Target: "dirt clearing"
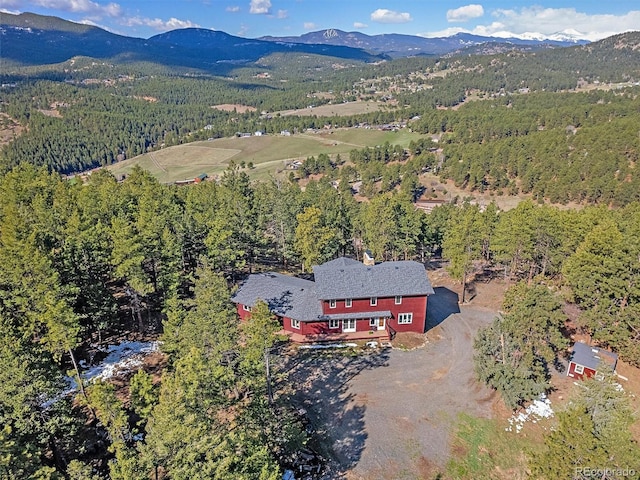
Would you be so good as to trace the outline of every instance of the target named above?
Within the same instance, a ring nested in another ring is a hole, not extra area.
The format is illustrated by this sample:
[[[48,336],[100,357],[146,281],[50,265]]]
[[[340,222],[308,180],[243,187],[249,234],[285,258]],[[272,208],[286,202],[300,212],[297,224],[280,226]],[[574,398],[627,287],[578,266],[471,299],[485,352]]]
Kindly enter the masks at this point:
[[[332,458],[331,473],[325,478],[366,479],[399,479],[428,478],[443,470],[450,455],[450,441],[456,427],[458,415],[463,412],[480,417],[491,417],[494,394],[474,379],[472,342],[477,330],[491,321],[495,315],[495,310],[472,306],[458,306],[458,295],[447,287],[435,287],[435,296],[429,297],[427,345],[410,351],[384,350],[376,353],[350,356],[342,353],[305,354],[291,373],[298,386],[297,399],[307,411],[311,424],[325,449],[324,454]]]

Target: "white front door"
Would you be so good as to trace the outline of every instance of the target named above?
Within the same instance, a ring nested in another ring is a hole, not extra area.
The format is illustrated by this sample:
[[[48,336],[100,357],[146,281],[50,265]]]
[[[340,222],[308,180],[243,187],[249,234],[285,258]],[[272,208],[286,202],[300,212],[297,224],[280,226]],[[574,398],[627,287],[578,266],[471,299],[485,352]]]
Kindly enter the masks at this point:
[[[370,319],[370,325],[371,329],[376,330],[384,330],[385,328],[385,318],[383,317],[375,317]]]

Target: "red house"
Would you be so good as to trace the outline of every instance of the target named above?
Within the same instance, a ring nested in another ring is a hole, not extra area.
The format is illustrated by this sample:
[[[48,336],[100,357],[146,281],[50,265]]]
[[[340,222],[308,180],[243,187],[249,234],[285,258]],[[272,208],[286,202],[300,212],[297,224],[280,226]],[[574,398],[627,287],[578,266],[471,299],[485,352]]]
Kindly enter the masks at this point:
[[[567,376],[579,379],[593,377],[598,375],[598,369],[609,368],[614,372],[617,362],[618,356],[614,353],[595,347],[589,346],[581,342],[575,342],[567,371]]]
[[[434,293],[423,265],[412,261],[385,262],[373,265],[366,265],[355,260],[342,257],[313,268],[315,282],[276,273],[265,273],[250,275],[241,285],[231,301],[237,304],[238,315],[244,320],[250,316],[251,308],[260,300],[266,301],[272,312],[280,318],[284,330],[294,342],[306,342],[346,340],[388,340],[398,332],[424,332],[426,323],[427,297]]]

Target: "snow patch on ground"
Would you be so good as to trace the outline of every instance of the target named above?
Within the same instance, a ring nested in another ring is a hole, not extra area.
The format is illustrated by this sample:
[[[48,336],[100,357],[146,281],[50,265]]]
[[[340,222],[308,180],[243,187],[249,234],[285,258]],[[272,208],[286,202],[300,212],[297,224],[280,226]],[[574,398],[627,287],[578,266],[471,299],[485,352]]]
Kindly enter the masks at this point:
[[[133,371],[139,369],[143,364],[144,358],[149,354],[159,350],[159,342],[143,342],[125,341],[117,345],[110,345],[104,350],[108,355],[99,364],[89,367],[81,373],[83,380],[106,380],[119,374]]]
[[[129,373],[139,369],[143,364],[144,358],[148,355],[159,350],[159,342],[144,342],[124,341],[122,343],[101,348],[102,353],[103,352],[108,354],[99,364],[92,366],[88,365],[84,360],[79,361],[79,366],[82,371],[81,376],[83,383],[87,381],[106,380],[116,376],[121,373]],[[75,377],[71,376],[64,376],[63,379],[67,385],[61,393],[49,399],[43,397],[41,405],[45,410],[64,397],[74,392],[78,391],[78,385]]]
[[[540,399],[535,400],[523,411],[514,415],[508,419],[509,426],[504,429],[507,431],[514,431],[519,434],[523,426],[528,420],[535,424],[540,419],[553,417],[554,412],[551,407],[551,403],[544,393],[538,398]]]

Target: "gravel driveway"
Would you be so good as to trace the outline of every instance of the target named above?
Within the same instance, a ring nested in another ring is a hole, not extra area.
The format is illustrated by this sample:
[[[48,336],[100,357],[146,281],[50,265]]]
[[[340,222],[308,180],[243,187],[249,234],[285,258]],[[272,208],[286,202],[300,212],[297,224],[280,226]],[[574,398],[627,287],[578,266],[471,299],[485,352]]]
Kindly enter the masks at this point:
[[[472,342],[478,328],[489,323],[496,312],[475,307],[458,307],[456,294],[440,286],[428,302],[429,342],[425,347],[410,351],[388,350],[369,355],[347,356],[338,353],[326,354],[309,354],[300,359],[292,371],[292,377],[297,384],[297,401],[305,406],[312,426],[325,448],[324,453],[333,459],[332,473],[325,478],[374,479],[413,479],[430,478],[445,466],[450,452],[450,436],[460,412],[487,417],[491,415],[492,392],[474,380]]]

